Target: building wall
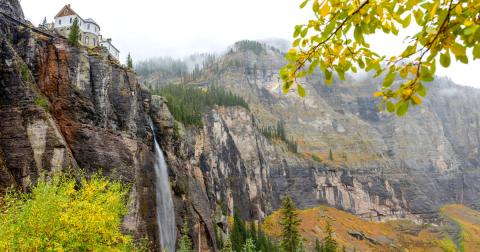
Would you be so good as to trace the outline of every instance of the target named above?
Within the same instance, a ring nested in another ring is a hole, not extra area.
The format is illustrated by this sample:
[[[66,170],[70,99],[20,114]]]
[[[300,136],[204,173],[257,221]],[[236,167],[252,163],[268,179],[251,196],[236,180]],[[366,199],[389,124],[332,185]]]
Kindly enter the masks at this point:
[[[86,21],[83,26],[83,31],[86,32],[92,33],[98,36],[100,32],[100,27],[94,23],[87,21]]]
[[[116,48],[112,46],[110,42],[106,41],[102,41],[101,44],[101,46],[106,47],[109,52],[112,56],[118,60],[119,58],[119,53],[120,53]]]
[[[86,46],[93,47],[99,46],[99,39],[98,35],[88,32],[84,32],[82,36],[82,44]]]
[[[98,36],[100,32],[100,27],[94,23],[93,22],[85,21],[80,17],[77,15],[70,15],[72,16],[67,16],[59,17],[55,18],[55,28],[66,28],[71,26],[76,18],[78,18],[79,26],[81,31],[84,32],[89,32],[97,35]]]

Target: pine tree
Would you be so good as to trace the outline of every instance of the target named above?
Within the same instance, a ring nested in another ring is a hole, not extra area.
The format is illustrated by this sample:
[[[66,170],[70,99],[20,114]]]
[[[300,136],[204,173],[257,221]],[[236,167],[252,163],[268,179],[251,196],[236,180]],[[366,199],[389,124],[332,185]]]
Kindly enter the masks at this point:
[[[245,242],[248,237],[247,236],[247,231],[245,227],[245,223],[236,212],[234,215],[234,220],[233,227],[230,238],[231,238],[232,247],[234,251],[241,251]]]
[[[299,243],[296,249],[296,252],[306,252],[303,239],[300,239]]]
[[[232,243],[230,239],[230,238],[227,237],[225,241],[224,240],[224,245],[221,251],[222,252],[233,252]]]
[[[128,69],[133,69],[133,61],[131,56],[130,53],[129,53],[127,57],[127,65]]]
[[[189,229],[187,221],[184,221],[183,226],[181,230],[181,237],[179,243],[179,247],[178,252],[190,252],[192,249],[192,244],[191,240],[189,236]]]
[[[315,243],[315,252],[322,252],[322,246],[318,238],[316,238]]]
[[[258,240],[256,227],[254,221],[252,221],[251,223],[250,221],[249,233],[249,237],[255,242],[253,243],[257,243],[257,238]]]
[[[71,27],[70,30],[67,41],[70,46],[77,46],[81,43],[79,43],[80,39],[80,30],[78,18],[75,18]]]
[[[301,236],[298,229],[301,222],[301,220],[299,219],[295,204],[293,202],[289,195],[283,199],[281,211],[281,217],[280,224],[282,228],[282,233],[281,235],[282,239],[281,246],[285,252],[296,252],[298,246],[301,239]]]
[[[323,240],[322,252],[336,252],[338,247],[338,245],[336,241],[333,236],[333,231],[330,222],[327,221],[326,231],[325,229],[325,231],[327,235]]]
[[[44,19],[41,26],[42,26],[43,29],[46,29],[48,24],[47,22],[47,18],[45,16]]]
[[[242,248],[241,252],[256,252],[256,248],[253,240],[254,239],[248,238]]]

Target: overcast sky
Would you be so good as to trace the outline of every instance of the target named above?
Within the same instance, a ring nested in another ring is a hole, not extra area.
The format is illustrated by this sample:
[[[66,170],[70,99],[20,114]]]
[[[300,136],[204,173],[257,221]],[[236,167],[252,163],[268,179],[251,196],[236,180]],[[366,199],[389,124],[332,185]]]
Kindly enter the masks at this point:
[[[41,23],[45,16],[50,23],[58,12],[65,4],[70,3],[73,9],[83,18],[93,18],[101,27],[103,37],[111,37],[115,46],[121,50],[121,59],[125,58],[127,53],[131,53],[135,61],[152,57],[165,56],[182,57],[195,52],[221,52],[228,46],[239,40],[246,39],[258,40],[270,38],[280,38],[291,40],[294,25],[304,23],[310,14],[308,10],[299,10],[300,0],[164,0],[137,0],[133,1],[119,0],[22,0],[21,2],[26,18],[37,24]],[[480,60],[467,65],[455,62],[448,70],[438,67],[437,74],[450,77],[459,84],[480,87]],[[378,36],[369,40],[372,44],[373,49],[384,53],[401,52],[402,44],[402,39],[383,36]]]

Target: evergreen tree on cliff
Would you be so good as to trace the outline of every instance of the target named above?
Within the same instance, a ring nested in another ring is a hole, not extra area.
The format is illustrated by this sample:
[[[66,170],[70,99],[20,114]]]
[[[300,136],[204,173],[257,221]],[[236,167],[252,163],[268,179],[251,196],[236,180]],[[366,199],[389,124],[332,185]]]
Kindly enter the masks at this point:
[[[301,222],[298,216],[297,210],[295,205],[290,197],[291,196],[286,196],[283,200],[282,204],[281,213],[281,217],[280,224],[282,228],[282,235],[281,233],[282,240],[281,245],[282,249],[286,252],[295,252],[299,249],[301,242],[302,237],[299,232],[299,226]]]
[[[128,69],[133,69],[133,61],[131,56],[130,53],[129,53],[127,57],[127,65]]]
[[[179,243],[179,247],[178,252],[190,252],[192,248],[192,243],[190,238],[188,234],[189,234],[189,229],[188,225],[186,221],[185,220],[182,228],[181,231],[181,237]]]
[[[336,252],[338,247],[338,245],[336,241],[333,236],[333,231],[330,222],[327,221],[327,224],[325,232],[326,232],[327,236],[323,239],[322,252]]]
[[[73,46],[77,46],[79,45],[80,37],[80,32],[79,23],[77,18],[76,17],[70,29],[70,33],[69,33],[67,41],[69,45]]]

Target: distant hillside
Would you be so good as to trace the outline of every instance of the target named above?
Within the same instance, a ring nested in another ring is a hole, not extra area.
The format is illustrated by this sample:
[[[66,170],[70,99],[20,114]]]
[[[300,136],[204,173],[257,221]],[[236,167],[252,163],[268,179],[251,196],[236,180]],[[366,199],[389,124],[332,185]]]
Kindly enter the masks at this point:
[[[323,206],[299,211],[299,216],[302,220],[300,228],[302,234],[307,241],[306,245],[313,251],[315,239],[321,240],[326,236],[324,232],[327,221],[331,223],[335,236],[334,236],[341,249],[344,245],[349,252],[354,250],[361,251],[427,251],[431,252],[454,251],[480,251],[480,212],[473,210],[461,205],[447,205],[442,208],[443,218],[442,225],[420,225],[407,220],[397,221],[391,221],[384,223],[365,221],[349,213],[329,207]],[[268,234],[278,238],[280,235],[279,212],[278,210],[264,220],[263,229]]]
[[[422,105],[412,109],[407,116],[400,118],[390,114],[379,112],[376,101],[372,95],[377,89],[380,79],[363,78],[359,81],[349,75],[346,81],[335,80],[332,86],[326,86],[320,73],[299,80],[307,90],[307,98],[300,98],[294,89],[287,94],[282,93],[279,71],[285,63],[283,54],[275,48],[253,41],[240,41],[225,54],[212,61],[192,78],[182,80],[188,84],[202,86],[219,85],[243,97],[247,102],[254,119],[256,127],[260,129],[284,122],[286,133],[292,141],[297,143],[297,157],[308,161],[296,165],[295,169],[287,172],[273,165],[276,174],[285,175],[272,177],[266,181],[278,187],[273,197],[279,197],[287,191],[294,196],[295,201],[303,208],[325,203],[350,211],[360,216],[373,219],[410,218],[436,221],[439,209],[443,204],[461,203],[480,210],[480,184],[480,111],[480,90],[459,86],[444,78],[439,78],[427,85],[428,94]],[[318,171],[319,167],[325,167],[333,174],[326,174]],[[277,152],[275,159],[290,159]],[[273,207],[278,206],[275,200]]]

